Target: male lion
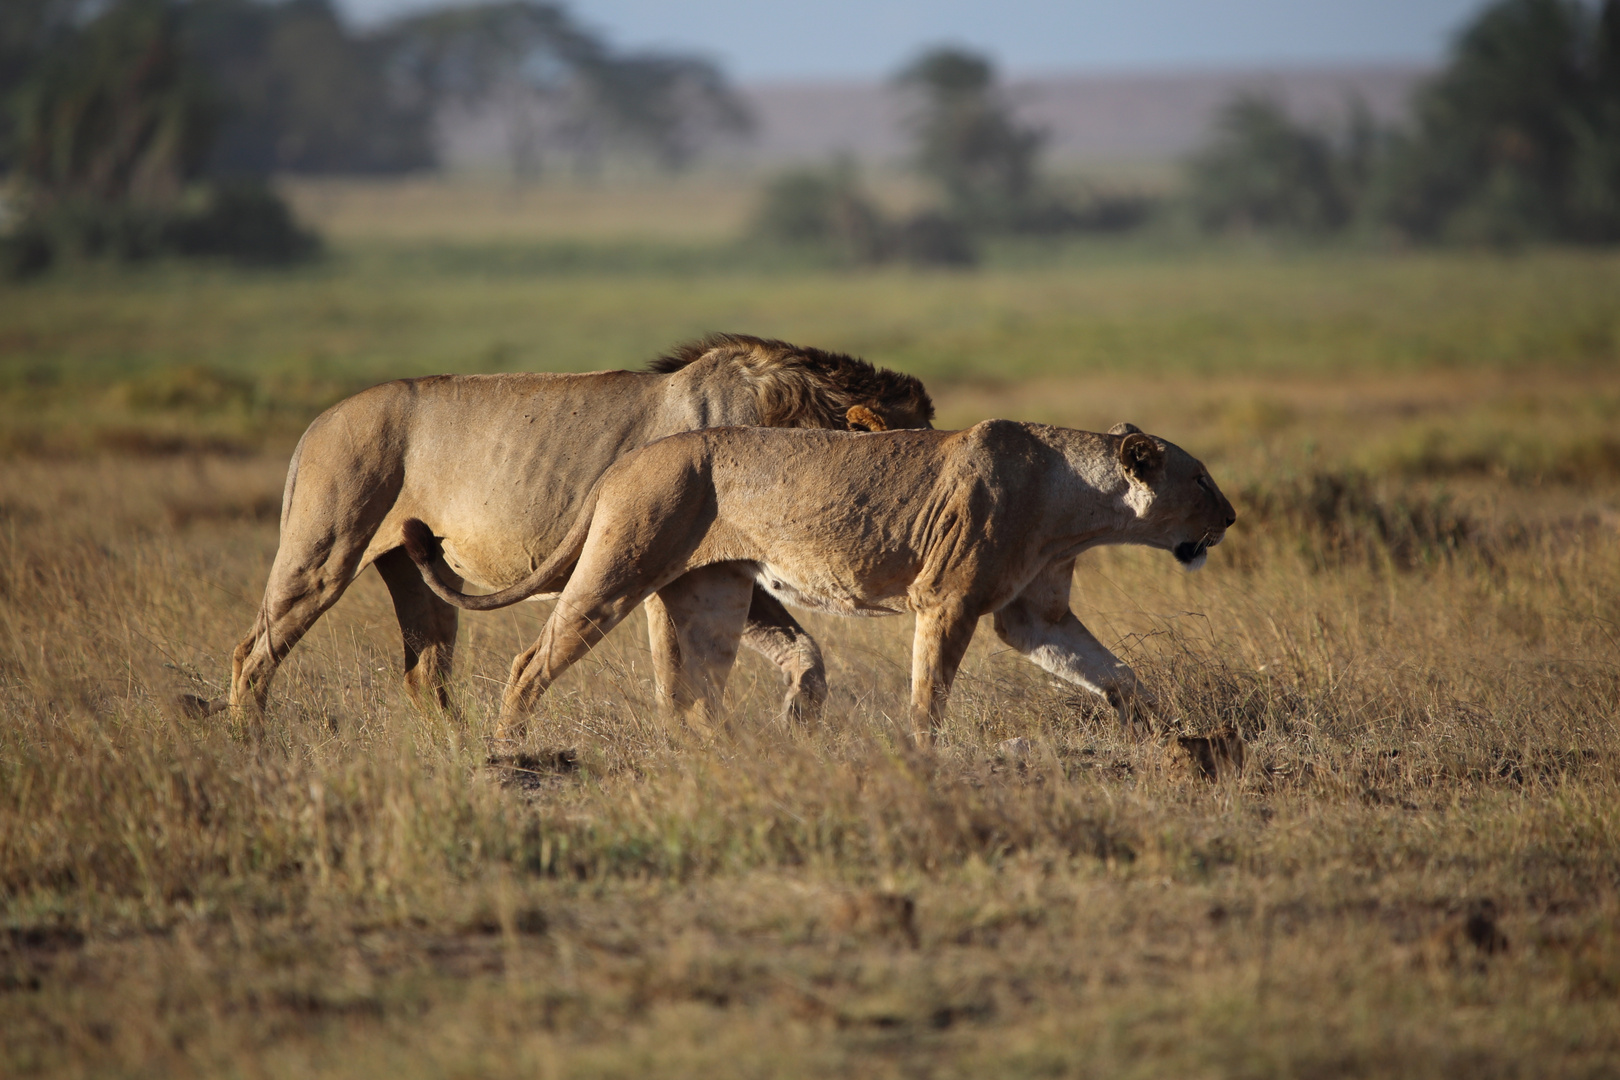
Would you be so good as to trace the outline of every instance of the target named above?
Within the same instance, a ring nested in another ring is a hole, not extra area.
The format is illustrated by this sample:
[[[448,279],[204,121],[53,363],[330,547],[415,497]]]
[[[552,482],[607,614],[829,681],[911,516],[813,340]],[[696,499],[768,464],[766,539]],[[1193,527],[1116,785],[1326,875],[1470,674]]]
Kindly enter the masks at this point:
[[[685,679],[712,712],[716,709],[756,585],[791,603],[844,615],[876,616],[915,612],[911,710],[914,738],[929,741],[943,718],[947,694],[980,616],[993,613],[996,635],[1046,670],[1108,698],[1128,728],[1138,705],[1153,704],[1133,673],[1080,624],[1068,607],[1073,561],[1081,552],[1103,544],[1138,544],[1170,550],[1181,563],[1196,569],[1235,520],[1235,512],[1200,462],[1173,445],[1122,423],[1107,435],[993,419],[961,432],[903,431],[865,434],[726,428],[677,435],[630,454],[604,473],[569,533],[526,579],[494,594],[468,597],[436,561],[434,537],[445,530],[432,518],[404,523],[405,548],[434,592],[456,606],[485,610],[523,600],[570,575],[537,643],[516,659],[503,698],[499,738],[521,735],[523,716],[549,685],[647,596],[671,596]]]
[[[846,355],[741,335],[713,335],[652,362],[649,372],[443,376],[395,381],[363,391],[328,409],[309,426],[292,455],[282,505],[280,542],[255,624],[234,652],[230,705],[263,711],[272,675],[289,651],[368,564],[375,564],[390,591],[403,638],[405,680],[414,698],[427,691],[444,707],[457,623],[456,608],[432,595],[400,547],[402,521],[426,517],[444,538],[445,559],[459,579],[495,589],[522,578],[547,558],[574,520],[597,478],[624,453],[673,433],[715,425],[883,429],[930,426],[934,407],[920,381]],[[825,696],[824,667],[817,644],[770,595],[760,591],[749,602],[741,641],[775,661],[790,683],[784,708],[793,713],[814,713]],[[671,684],[670,618],[653,598],[653,657],[659,685]]]

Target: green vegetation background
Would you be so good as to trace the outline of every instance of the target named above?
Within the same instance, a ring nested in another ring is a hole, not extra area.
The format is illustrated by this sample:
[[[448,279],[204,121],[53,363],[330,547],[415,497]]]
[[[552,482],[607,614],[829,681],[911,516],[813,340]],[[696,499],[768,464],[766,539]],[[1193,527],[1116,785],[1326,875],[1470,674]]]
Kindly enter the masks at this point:
[[[1079,243],[1040,250],[1014,250],[974,273],[794,269],[728,247],[391,245],[360,243],[341,249],[323,265],[293,272],[254,272],[173,264],[136,272],[96,266],[0,292],[0,412],[9,442],[67,449],[135,431],[172,432],[252,446],[296,432],[319,409],[359,387],[390,378],[450,371],[587,370],[638,365],[678,340],[718,329],[759,333],[849,350],[939,383],[1116,373],[1153,377],[1210,375],[1333,375],[1461,369],[1588,369],[1615,364],[1620,333],[1620,256],[1555,250],[1500,259],[1468,253],[1381,254],[1337,251],[1161,250]]]

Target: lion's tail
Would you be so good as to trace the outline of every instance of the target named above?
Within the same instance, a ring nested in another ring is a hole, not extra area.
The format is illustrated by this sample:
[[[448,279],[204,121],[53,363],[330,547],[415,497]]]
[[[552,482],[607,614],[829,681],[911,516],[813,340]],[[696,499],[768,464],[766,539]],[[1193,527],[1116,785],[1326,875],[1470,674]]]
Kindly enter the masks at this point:
[[[425,582],[437,596],[458,608],[475,611],[495,610],[523,601],[534,595],[559,589],[581,553],[593,519],[600,487],[600,482],[587,495],[579,516],[554,552],[522,581],[507,588],[490,594],[476,595],[463,593],[443,576],[443,569],[436,559],[438,544],[429,526],[419,519],[411,518],[403,522],[403,545],[408,555],[418,567]]]

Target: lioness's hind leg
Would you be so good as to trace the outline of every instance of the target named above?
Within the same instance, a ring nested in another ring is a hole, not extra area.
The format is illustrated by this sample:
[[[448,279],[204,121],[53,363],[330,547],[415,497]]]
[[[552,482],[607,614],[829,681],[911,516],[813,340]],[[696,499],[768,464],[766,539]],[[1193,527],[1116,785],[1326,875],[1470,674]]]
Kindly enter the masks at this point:
[[[423,580],[420,572],[403,549],[396,549],[379,556],[374,564],[390,591],[401,633],[404,655],[404,680],[410,696],[419,703],[426,701],[448,711],[452,708],[448,692],[458,624],[457,609],[434,595]]]
[[[560,598],[535,645],[515,658],[503,697],[496,738],[503,741],[523,738],[526,728],[526,717],[545,690],[565,671],[584,656],[615,626],[651,593],[649,589],[627,594],[593,594],[571,587],[579,580],[578,573]]]
[[[595,511],[578,562],[535,646],[514,661],[512,677],[503,694],[498,739],[521,737],[525,715],[545,689],[653,592],[679,577],[713,515],[713,491],[690,461],[676,456],[665,462],[655,456],[634,476],[616,466],[600,481]]]
[[[760,653],[777,665],[786,680],[788,688],[783,700],[782,718],[787,721],[811,721],[820,717],[827,694],[825,664],[817,642],[770,593],[754,585],[741,643]]]

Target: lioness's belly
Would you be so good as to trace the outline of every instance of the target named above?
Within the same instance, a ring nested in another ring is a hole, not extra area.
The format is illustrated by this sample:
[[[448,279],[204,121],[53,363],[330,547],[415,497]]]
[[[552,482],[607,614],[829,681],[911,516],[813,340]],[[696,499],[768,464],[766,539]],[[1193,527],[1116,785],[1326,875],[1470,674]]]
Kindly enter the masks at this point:
[[[907,610],[904,589],[892,593],[886,588],[853,582],[832,574],[805,573],[766,563],[756,565],[755,580],[763,588],[785,604],[842,616],[878,617],[902,614]]]

